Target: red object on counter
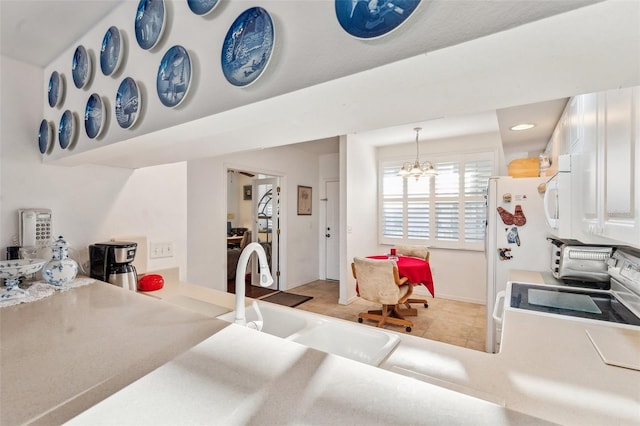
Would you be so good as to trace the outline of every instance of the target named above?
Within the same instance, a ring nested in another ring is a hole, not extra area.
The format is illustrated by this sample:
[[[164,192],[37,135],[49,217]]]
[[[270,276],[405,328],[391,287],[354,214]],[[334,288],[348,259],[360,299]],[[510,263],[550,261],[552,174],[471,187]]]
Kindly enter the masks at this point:
[[[147,275],[143,275],[138,282],[138,290],[143,292],[148,291],[154,291],[163,288],[164,284],[164,280],[162,276],[157,274],[151,274]]]
[[[396,248],[391,248],[390,251],[391,256],[396,256]]]

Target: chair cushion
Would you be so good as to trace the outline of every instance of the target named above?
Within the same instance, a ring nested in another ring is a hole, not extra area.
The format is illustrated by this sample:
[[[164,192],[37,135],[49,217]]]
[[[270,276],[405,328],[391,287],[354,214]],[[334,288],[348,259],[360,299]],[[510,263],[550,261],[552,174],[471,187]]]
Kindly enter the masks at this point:
[[[396,262],[389,260],[379,260],[360,258],[354,258],[354,262],[358,284],[360,296],[369,301],[384,304],[397,304],[400,298],[400,287],[396,286],[393,271]],[[405,295],[407,290],[405,287],[404,293]]]

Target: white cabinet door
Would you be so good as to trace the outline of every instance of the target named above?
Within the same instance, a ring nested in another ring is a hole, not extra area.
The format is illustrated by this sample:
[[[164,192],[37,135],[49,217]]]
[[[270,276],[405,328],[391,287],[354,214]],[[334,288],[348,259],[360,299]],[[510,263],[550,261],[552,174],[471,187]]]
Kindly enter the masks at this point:
[[[580,96],[583,116],[580,121],[581,129],[579,133],[580,141],[574,145],[571,161],[573,219],[572,224],[572,237],[583,242],[596,243],[601,233],[602,225],[598,207],[602,204],[603,182],[598,171],[603,170],[597,165],[602,161],[603,153],[598,142],[599,138],[598,132],[601,127],[600,123],[604,114],[604,95],[594,93]]]
[[[639,185],[638,159],[640,148],[638,129],[640,124],[639,112],[638,87],[608,91],[604,94],[605,100],[603,143],[604,149],[604,200],[602,208],[602,236],[637,246],[640,245]]]
[[[562,122],[557,126],[565,145],[571,148],[571,178],[572,222],[571,237],[587,244],[626,244],[640,248],[640,87],[635,87],[577,96],[568,103]],[[578,113],[574,121],[571,116]],[[574,122],[578,127],[571,129]]]
[[[584,102],[585,96],[575,96],[569,100],[567,106],[565,107],[564,122],[564,140],[565,138],[564,149],[570,153],[578,152],[581,150],[581,146],[583,135],[583,130]]]

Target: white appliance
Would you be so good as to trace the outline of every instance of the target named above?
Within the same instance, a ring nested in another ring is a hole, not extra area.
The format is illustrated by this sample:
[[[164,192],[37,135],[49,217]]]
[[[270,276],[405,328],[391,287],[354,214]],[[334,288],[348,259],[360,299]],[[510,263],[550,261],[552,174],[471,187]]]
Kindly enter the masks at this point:
[[[558,158],[558,170],[556,174],[549,179],[544,196],[544,213],[549,233],[553,236],[560,239],[574,238],[571,227],[572,220],[571,213],[572,198],[571,183],[571,155],[560,155]]]
[[[491,353],[499,351],[499,323],[494,320],[493,313],[497,295],[505,291],[510,269],[515,269],[541,272],[549,270],[550,253],[543,207],[543,194],[539,192],[540,185],[547,183],[548,177],[531,178],[492,177],[488,181],[487,196],[487,213],[485,243],[485,250],[487,261],[487,322],[486,351]],[[521,226],[505,224],[498,211],[498,207],[514,215],[517,205],[520,205],[527,222]]]
[[[605,363],[640,370],[640,361],[636,345],[629,346],[626,341],[620,341],[615,338],[618,333],[613,329],[633,329],[636,340],[640,329],[640,250],[627,247],[616,248],[607,262],[608,272],[611,282],[610,290],[562,285],[537,284],[511,281],[507,283],[504,309],[496,309],[495,316],[501,322],[506,310],[544,316],[559,316],[565,319],[586,323],[596,321],[601,331],[589,328],[587,335],[598,351]],[[602,349],[606,349],[608,354],[603,353]],[[626,365],[615,361],[624,361]],[[592,331],[598,334],[593,336]]]

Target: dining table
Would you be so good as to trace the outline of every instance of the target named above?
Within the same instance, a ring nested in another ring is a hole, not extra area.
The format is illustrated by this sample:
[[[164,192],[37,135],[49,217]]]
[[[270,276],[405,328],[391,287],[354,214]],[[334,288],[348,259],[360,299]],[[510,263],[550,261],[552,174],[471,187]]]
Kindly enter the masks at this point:
[[[415,285],[420,284],[424,285],[429,291],[433,297],[435,297],[435,293],[433,280],[429,262],[421,258],[400,255],[395,259],[398,269],[399,277],[406,277],[410,283]],[[389,255],[371,255],[366,258],[373,259],[385,260],[389,259]]]

